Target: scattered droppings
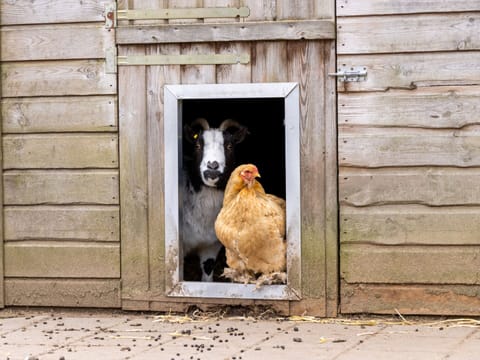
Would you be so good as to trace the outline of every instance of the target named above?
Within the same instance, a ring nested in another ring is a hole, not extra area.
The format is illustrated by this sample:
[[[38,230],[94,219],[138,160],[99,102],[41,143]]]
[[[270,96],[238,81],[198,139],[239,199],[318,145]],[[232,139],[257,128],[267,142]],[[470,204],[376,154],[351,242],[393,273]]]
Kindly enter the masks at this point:
[[[295,342],[302,342],[303,341],[302,338],[296,337],[294,337],[293,340]]]
[[[344,339],[336,339],[331,342],[336,343],[342,343],[348,341]]]

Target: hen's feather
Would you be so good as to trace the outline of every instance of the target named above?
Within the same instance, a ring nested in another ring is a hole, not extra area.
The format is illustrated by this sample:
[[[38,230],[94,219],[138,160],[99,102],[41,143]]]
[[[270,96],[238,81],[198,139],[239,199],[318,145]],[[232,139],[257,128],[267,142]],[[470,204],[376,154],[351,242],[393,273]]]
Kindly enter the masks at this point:
[[[255,178],[259,176],[257,168],[251,164],[245,164],[239,166],[233,171],[227,184],[222,208],[216,219],[215,226],[216,235],[226,249],[227,266],[239,273],[258,274],[266,274],[285,271],[286,263],[285,218],[285,200],[270,194],[266,194],[262,186]]]

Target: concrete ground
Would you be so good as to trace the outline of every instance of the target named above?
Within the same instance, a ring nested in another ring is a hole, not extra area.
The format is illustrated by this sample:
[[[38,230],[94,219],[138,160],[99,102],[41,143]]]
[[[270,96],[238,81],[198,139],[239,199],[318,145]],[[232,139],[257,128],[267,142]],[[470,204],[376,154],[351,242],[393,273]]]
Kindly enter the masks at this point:
[[[0,309],[0,360],[30,360],[123,359],[222,360],[316,359],[341,360],[376,359],[400,360],[416,359],[427,360],[444,359],[467,360],[480,358],[480,321],[473,319],[436,319],[392,317],[358,317],[331,319],[303,317],[281,318],[273,316],[256,316],[194,313],[189,315],[162,315],[150,313],[143,314],[134,312],[43,309]]]

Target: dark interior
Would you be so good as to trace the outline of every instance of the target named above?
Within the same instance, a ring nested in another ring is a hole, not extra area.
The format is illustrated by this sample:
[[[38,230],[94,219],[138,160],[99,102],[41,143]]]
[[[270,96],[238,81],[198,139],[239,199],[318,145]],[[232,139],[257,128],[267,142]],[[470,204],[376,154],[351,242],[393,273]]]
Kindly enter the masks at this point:
[[[183,124],[191,122],[199,117],[204,117],[212,127],[217,127],[223,120],[231,118],[246,126],[249,130],[249,134],[244,141],[237,146],[236,151],[238,164],[247,163],[252,163],[257,166],[261,175],[260,181],[267,192],[285,198],[285,157],[284,98],[251,98],[247,99],[226,99],[184,100],[182,106]]]
[[[260,181],[264,187],[266,192],[285,198],[285,130],[284,125],[285,109],[284,98],[248,98],[246,99],[205,99],[183,100],[181,105],[182,125],[189,123],[200,117],[207,119],[211,127],[218,127],[222,121],[229,118],[235,120],[248,128],[249,134],[243,142],[236,146],[237,165],[244,163],[252,163],[257,166],[261,175]],[[201,275],[198,258],[190,257],[184,262],[184,281],[199,281]],[[217,265],[215,271],[215,281],[223,281],[220,276],[225,266],[224,252],[221,252],[217,260]],[[189,150],[189,144],[185,140],[181,146],[186,154]]]

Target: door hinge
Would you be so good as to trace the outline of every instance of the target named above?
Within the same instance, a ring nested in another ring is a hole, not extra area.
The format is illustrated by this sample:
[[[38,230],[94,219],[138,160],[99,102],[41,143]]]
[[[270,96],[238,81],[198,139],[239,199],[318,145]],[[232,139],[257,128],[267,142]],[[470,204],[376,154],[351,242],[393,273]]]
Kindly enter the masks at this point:
[[[105,18],[105,28],[110,29],[117,26],[117,20],[156,20],[179,19],[195,19],[218,18],[225,18],[248,17],[250,14],[250,9],[247,7],[216,7],[194,8],[171,8],[149,9],[141,9],[117,10],[116,3],[105,4],[104,16]]]
[[[338,72],[334,73],[330,73],[327,75],[337,77],[339,81],[344,82],[356,82],[365,81],[367,76],[367,68],[363,66],[356,66],[352,67],[346,66],[342,66],[338,68]]]
[[[248,64],[250,61],[250,54],[237,54],[233,53],[221,54],[183,54],[161,55],[137,55],[117,56],[117,49],[114,47],[105,50],[106,55],[105,68],[106,73],[117,73],[117,66],[154,65],[211,65]]]

